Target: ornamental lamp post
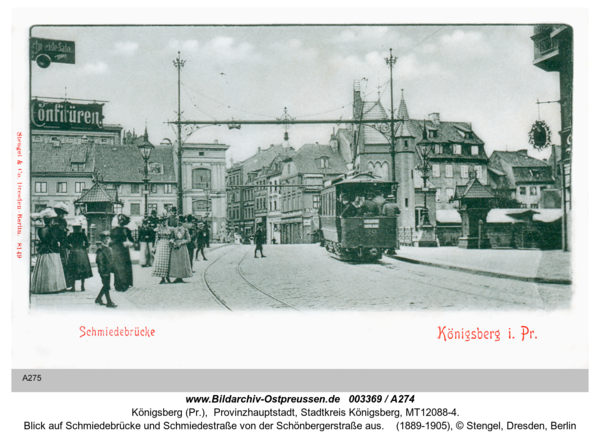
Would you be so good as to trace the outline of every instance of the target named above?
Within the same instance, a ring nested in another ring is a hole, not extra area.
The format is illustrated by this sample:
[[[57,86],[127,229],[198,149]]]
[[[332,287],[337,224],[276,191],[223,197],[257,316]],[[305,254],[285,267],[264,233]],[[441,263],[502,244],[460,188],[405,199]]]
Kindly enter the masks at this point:
[[[429,172],[431,169],[430,158],[430,154],[433,147],[434,143],[428,140],[428,136],[425,119],[423,122],[423,138],[418,144],[421,157],[421,163],[416,168],[421,174],[423,182],[423,186],[422,190],[424,193],[424,208],[423,225],[430,225],[427,203],[427,194],[429,189],[427,186],[427,181],[429,177]]]
[[[141,155],[144,161],[143,176],[144,188],[143,192],[145,205],[144,210],[144,216],[148,216],[148,204],[149,184],[150,179],[149,178],[148,162],[153,151],[155,147],[151,143],[146,140],[144,140],[138,147]]]

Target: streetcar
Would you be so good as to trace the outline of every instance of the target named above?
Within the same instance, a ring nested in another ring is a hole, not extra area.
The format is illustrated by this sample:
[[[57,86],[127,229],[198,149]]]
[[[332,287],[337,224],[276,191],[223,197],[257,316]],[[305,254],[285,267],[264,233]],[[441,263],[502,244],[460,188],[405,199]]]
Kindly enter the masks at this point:
[[[327,183],[321,191],[320,228],[322,245],[338,259],[346,261],[375,261],[381,259],[383,252],[396,247],[397,219],[398,205],[392,204],[396,211],[393,215],[384,215],[384,212],[389,214],[390,209],[383,209],[386,203],[392,203],[395,199],[394,193],[397,187],[396,183],[378,179],[369,173],[363,173],[347,178],[339,178]],[[368,205],[369,209],[363,209]],[[372,209],[376,205],[377,209]]]

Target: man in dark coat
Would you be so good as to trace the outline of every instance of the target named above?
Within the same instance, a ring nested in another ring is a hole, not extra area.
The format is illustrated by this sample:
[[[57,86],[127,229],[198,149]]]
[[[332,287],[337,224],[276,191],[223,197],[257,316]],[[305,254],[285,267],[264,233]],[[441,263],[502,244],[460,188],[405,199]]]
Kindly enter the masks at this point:
[[[100,234],[101,244],[96,253],[96,262],[103,286],[95,301],[95,304],[104,305],[110,308],[115,308],[118,306],[113,303],[110,297],[110,276],[111,272],[114,272],[113,265],[113,252],[109,245],[111,240],[111,234],[109,231],[105,231]],[[107,303],[105,304],[101,301],[103,296],[106,296]]]
[[[196,244],[198,231],[197,231],[195,219],[193,215],[189,214],[186,219],[182,226],[189,230],[188,231],[190,236],[190,241],[186,245],[188,249],[188,253],[190,261],[190,265],[193,270],[194,251]]]
[[[259,226],[254,237],[256,246],[254,254],[254,258],[259,258],[257,257],[257,253],[259,250],[261,254],[261,258],[267,257],[263,254],[263,244],[265,244],[265,234],[262,228]]]

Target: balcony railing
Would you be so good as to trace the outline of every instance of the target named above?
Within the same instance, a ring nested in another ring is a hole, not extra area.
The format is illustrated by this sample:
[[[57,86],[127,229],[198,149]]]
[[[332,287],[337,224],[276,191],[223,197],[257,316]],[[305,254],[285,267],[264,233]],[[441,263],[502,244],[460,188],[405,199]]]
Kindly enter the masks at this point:
[[[535,57],[538,58],[554,50],[558,49],[559,45],[558,40],[551,38],[545,38],[535,43]]]
[[[548,33],[548,34],[553,30],[554,26],[554,25],[545,24],[541,24],[539,25],[535,25],[533,34],[535,35],[543,33]]]

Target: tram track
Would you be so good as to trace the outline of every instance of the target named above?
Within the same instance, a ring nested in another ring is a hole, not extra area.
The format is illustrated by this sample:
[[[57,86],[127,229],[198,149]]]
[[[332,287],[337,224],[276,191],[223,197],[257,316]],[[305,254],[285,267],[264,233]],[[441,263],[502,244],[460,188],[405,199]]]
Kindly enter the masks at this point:
[[[209,281],[209,269],[229,253],[225,252],[209,264],[204,270],[202,274],[203,282],[215,301],[220,305],[229,311],[234,312],[236,308],[234,304],[237,299],[234,297],[225,299],[223,294],[217,293],[218,288],[214,285],[218,283]],[[243,282],[245,286],[251,287],[252,291],[257,292],[263,297],[267,297],[276,302],[276,306],[270,305],[273,308],[282,308],[282,306],[299,312],[302,312],[290,304],[275,297],[262,289],[250,281],[244,274],[241,266],[248,253],[248,251],[243,254],[241,259],[236,263],[235,271],[238,276],[237,278]],[[227,285],[231,287],[235,286],[235,280],[231,279],[227,279]],[[230,292],[228,296],[233,296]],[[248,299],[246,298],[246,307]]]

